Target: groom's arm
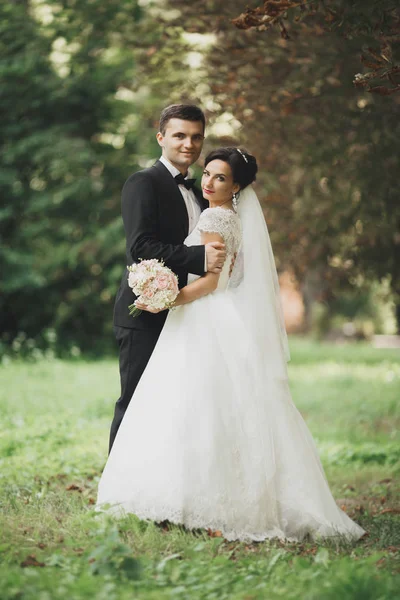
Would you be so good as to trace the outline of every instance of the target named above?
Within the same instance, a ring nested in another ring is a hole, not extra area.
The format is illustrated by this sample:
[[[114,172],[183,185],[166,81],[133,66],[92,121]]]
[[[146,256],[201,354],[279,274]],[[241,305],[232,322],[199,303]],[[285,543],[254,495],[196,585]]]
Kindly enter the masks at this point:
[[[158,209],[155,190],[151,178],[146,173],[138,172],[129,178],[125,184],[122,193],[122,215],[128,248],[132,261],[154,258],[162,260],[173,270],[182,270],[199,275],[203,275],[205,271],[205,245],[188,247],[183,244],[176,245],[163,243],[159,238],[158,229]]]

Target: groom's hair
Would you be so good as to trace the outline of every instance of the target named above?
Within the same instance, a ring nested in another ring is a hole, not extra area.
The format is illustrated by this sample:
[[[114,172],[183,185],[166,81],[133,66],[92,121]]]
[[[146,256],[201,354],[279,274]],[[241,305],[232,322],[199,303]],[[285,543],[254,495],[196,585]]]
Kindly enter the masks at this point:
[[[169,120],[173,118],[195,122],[202,122],[204,131],[205,127],[205,116],[202,110],[198,106],[189,104],[173,104],[163,109],[160,116],[159,130],[164,136],[166,129]]]

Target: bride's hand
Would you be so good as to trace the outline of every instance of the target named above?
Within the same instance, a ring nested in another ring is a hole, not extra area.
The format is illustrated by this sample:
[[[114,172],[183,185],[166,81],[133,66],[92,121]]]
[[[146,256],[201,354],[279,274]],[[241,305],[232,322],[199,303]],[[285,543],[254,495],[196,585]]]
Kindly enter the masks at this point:
[[[135,307],[136,307],[141,310],[146,311],[151,313],[156,314],[166,309],[159,309],[151,308],[148,306],[147,305],[136,302],[135,303]]]

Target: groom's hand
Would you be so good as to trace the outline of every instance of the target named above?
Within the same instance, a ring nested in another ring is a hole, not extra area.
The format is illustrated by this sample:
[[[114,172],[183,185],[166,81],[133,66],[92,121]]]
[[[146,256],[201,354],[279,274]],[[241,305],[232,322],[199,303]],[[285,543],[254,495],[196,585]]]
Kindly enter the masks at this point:
[[[205,245],[206,254],[207,262],[207,271],[212,273],[219,274],[222,270],[226,257],[225,243],[218,242],[211,242]]]

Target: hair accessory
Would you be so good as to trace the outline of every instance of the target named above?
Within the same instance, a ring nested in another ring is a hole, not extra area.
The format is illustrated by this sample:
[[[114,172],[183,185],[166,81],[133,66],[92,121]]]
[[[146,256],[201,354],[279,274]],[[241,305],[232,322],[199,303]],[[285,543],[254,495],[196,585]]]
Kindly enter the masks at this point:
[[[235,149],[241,154],[247,164],[249,162],[248,159],[242,151],[238,148]]]

